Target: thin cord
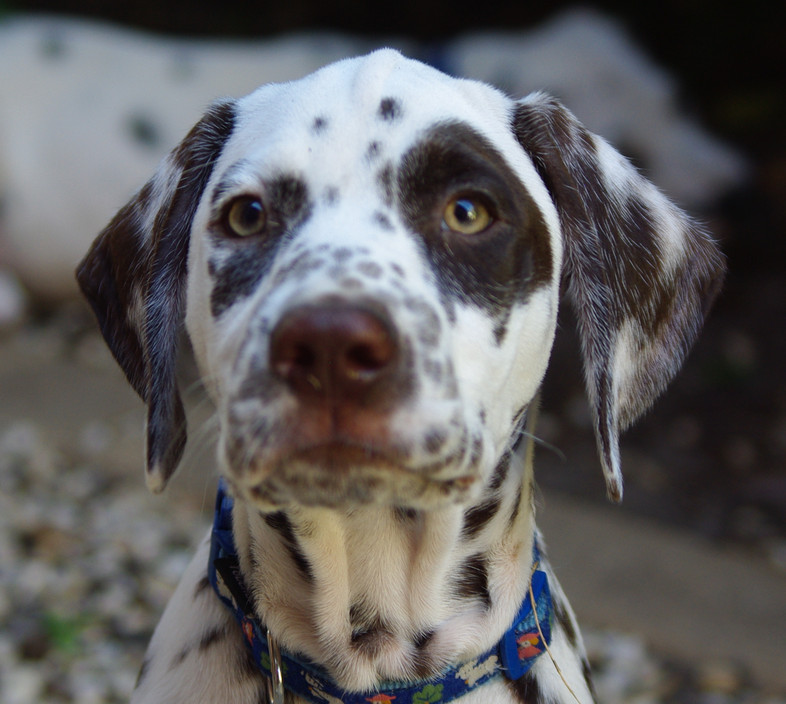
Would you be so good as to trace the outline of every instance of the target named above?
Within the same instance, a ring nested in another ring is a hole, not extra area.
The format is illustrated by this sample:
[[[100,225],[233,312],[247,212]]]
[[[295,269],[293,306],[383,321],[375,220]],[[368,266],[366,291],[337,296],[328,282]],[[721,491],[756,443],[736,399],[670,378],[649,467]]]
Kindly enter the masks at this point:
[[[540,563],[535,561],[532,568],[528,591],[532,610],[540,639],[556,670],[566,687],[578,704],[582,703],[572,688],[563,674],[543,634],[539,620],[536,602],[534,596],[532,585],[532,578]],[[526,434],[528,438],[527,446],[525,456],[525,465],[528,471],[532,471],[534,460],[534,447],[535,441],[534,428],[539,406],[540,397],[538,395],[531,404],[530,409],[530,416],[527,420],[526,429]]]
[[[532,609],[541,642],[545,648],[556,670],[566,687],[578,704],[582,704],[580,700],[565,678],[543,634],[539,620],[536,604],[532,587],[532,577],[537,568],[540,563],[534,563],[532,570],[529,588],[529,595]]]

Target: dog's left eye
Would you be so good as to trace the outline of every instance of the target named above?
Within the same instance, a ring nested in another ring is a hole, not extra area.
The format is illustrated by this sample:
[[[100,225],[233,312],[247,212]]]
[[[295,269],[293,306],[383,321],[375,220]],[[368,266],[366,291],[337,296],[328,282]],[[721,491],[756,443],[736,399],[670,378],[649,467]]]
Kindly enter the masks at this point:
[[[239,237],[247,237],[258,234],[265,228],[267,221],[267,215],[263,204],[258,198],[251,196],[244,196],[235,200],[230,206],[227,212],[226,223],[231,233]]]
[[[493,223],[493,218],[487,207],[478,199],[471,197],[458,197],[450,200],[443,213],[443,226],[454,232],[467,235],[477,234],[487,229]]]

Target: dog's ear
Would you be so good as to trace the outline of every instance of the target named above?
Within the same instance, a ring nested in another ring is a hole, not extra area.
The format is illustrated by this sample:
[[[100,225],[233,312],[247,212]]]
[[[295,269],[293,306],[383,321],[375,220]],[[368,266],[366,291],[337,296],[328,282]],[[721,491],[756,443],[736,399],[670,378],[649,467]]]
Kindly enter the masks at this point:
[[[182,327],[189,237],[194,214],[213,167],[234,126],[234,103],[228,101],[213,104],[204,116],[164,161],[154,176],[102,231],[77,269],[77,281],[94,311],[107,344],[135,390],[147,404],[147,436],[146,459],[147,484],[154,493],[163,490],[181,458],[186,439],[185,414],[175,378],[175,366],[178,338]]]
[[[723,280],[726,262],[711,238],[634,169],[630,163],[602,139],[588,132],[566,108],[549,96],[534,94],[517,103],[512,126],[517,138],[532,159],[553,200],[560,220],[564,249],[563,276],[577,315],[589,399],[594,413],[596,438],[610,499],[621,500],[622,490],[618,443],[619,434],[651,405],[680,367],[694,341]]]

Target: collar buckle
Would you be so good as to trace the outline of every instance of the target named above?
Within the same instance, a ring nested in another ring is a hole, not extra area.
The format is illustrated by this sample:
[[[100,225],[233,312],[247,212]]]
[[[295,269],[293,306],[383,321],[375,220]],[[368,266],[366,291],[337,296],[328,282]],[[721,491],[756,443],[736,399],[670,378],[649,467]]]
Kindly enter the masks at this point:
[[[269,656],[271,674],[269,678],[265,677],[267,700],[268,704],[284,704],[285,691],[283,681],[283,673],[282,662],[279,647],[276,641],[272,636],[269,629],[266,627],[266,638]]]

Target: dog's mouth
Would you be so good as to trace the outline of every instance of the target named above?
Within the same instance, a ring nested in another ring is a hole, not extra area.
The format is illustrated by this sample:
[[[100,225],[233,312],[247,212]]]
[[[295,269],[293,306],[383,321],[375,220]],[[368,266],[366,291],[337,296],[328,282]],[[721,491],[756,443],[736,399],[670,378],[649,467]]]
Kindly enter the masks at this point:
[[[350,471],[354,468],[378,468],[391,471],[409,471],[404,468],[404,459],[401,452],[396,450],[384,451],[368,446],[342,441],[329,442],[295,450],[280,460],[278,464],[304,464],[317,466],[323,471],[333,474],[339,474]]]
[[[374,504],[420,509],[455,503],[464,500],[479,478],[472,472],[457,474],[443,463],[414,467],[408,464],[406,454],[396,449],[383,449],[348,442],[333,441],[292,449],[271,460],[256,462],[242,473],[229,472],[244,498],[262,509],[280,508],[291,504],[337,508]]]

